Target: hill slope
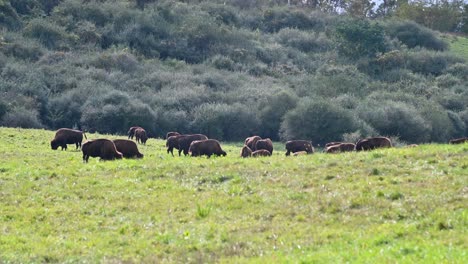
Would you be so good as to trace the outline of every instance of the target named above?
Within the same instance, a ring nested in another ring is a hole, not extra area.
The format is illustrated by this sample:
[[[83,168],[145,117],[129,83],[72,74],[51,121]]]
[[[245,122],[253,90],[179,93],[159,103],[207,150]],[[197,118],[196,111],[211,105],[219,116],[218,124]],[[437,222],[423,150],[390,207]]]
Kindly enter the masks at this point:
[[[467,241],[467,145],[422,145],[416,148],[395,148],[370,152],[329,155],[321,153],[297,157],[284,157],[284,149],[277,149],[273,157],[253,159],[238,158],[241,144],[222,144],[229,154],[224,158],[204,158],[172,157],[165,152],[163,140],[150,139],[146,146],[138,146],[145,155],[144,160],[124,160],[99,163],[95,158],[83,165],[80,151],[52,151],[48,141],[54,136],[52,131],[0,128],[2,160],[0,167],[1,198],[0,203],[0,262],[118,262],[123,261],[146,262],[259,262],[405,262],[465,262]],[[108,135],[88,134],[88,138],[113,137]]]
[[[447,43],[441,40],[438,34],[413,22],[393,20],[369,20],[323,13],[304,7],[286,7],[282,5],[262,5],[243,8],[228,0],[226,5],[211,1],[150,1],[144,8],[136,6],[134,1],[120,0],[87,1],[83,0],[37,1],[5,1],[0,3],[5,15],[0,21],[4,29],[0,41],[0,125],[11,127],[45,128],[74,127],[105,133],[125,133],[130,126],[143,125],[152,136],[160,137],[168,131],[179,131],[183,133],[203,133],[217,139],[239,141],[253,133],[276,140],[308,139],[321,144],[331,141],[350,140],[369,135],[387,135],[408,142],[446,142],[451,138],[468,135],[468,66],[462,57],[449,52]]]

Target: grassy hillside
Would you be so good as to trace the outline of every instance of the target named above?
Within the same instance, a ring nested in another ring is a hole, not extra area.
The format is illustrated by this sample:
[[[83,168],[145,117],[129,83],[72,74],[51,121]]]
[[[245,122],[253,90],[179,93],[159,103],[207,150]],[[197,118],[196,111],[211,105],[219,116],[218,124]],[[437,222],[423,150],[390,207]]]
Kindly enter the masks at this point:
[[[224,158],[204,158],[172,157],[166,154],[163,140],[150,139],[146,146],[140,146],[145,159],[102,162],[92,158],[88,164],[82,164],[80,151],[52,151],[49,146],[53,131],[0,128],[0,151],[2,155],[0,166],[0,262],[115,262],[126,261],[198,263],[216,261],[233,263],[244,262],[338,262],[461,263],[467,260],[467,215],[468,145],[422,145],[416,148],[396,148],[371,152],[330,155],[320,153],[299,157],[284,157],[284,150],[278,146],[272,158],[244,159],[238,157],[241,144],[222,144],[229,154]],[[113,137],[88,133],[88,138]]]
[[[442,37],[449,43],[449,50],[455,54],[465,59],[466,60],[468,60],[468,39],[467,37],[451,35],[446,34]]]

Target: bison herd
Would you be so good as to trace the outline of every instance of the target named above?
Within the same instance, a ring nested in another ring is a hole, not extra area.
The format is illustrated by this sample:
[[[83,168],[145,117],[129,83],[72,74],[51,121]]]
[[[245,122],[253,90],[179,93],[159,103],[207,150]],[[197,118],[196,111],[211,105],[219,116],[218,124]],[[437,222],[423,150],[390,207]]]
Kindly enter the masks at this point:
[[[85,133],[81,131],[65,128],[57,129],[54,139],[51,140],[51,148],[54,150],[61,146],[62,150],[67,150],[67,144],[76,144],[76,149],[81,148],[83,155],[83,162],[88,162],[89,157],[98,157],[102,160],[110,160],[126,158],[143,158],[143,154],[138,151],[137,143],[145,144],[148,139],[146,131],[141,127],[136,126],[129,129],[127,139],[117,139],[113,140],[105,139],[99,139],[89,140],[82,144],[83,138],[87,139]],[[202,134],[181,134],[177,132],[168,132],[166,136],[166,141],[167,153],[174,156],[173,151],[176,148],[180,157],[182,153],[195,157],[200,156],[226,156],[227,154],[221,147],[219,141],[211,139]],[[339,142],[331,142],[326,144],[324,148],[324,152],[329,153],[336,153],[354,151],[365,151],[380,148],[387,148],[392,147],[391,139],[385,137],[372,137],[363,139],[355,143]],[[239,155],[244,158],[250,157],[271,156],[273,152],[273,144],[270,138],[263,139],[259,136],[252,136],[245,139],[244,144]],[[303,140],[292,140],[285,143],[286,152],[285,156],[294,156],[311,154],[315,152],[311,141]],[[459,144],[468,142],[468,137],[449,140],[449,144]],[[416,147],[415,143],[407,146]],[[135,138],[136,144],[132,139]]]

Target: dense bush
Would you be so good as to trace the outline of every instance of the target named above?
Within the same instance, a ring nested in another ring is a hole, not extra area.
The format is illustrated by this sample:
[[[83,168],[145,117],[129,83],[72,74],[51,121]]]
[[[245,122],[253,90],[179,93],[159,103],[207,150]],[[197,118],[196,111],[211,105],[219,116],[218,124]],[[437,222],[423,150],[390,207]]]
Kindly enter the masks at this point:
[[[422,47],[433,50],[440,51],[447,50],[448,46],[446,43],[437,37],[436,33],[429,29],[419,25],[417,23],[410,21],[391,21],[385,24],[385,29],[391,38],[396,38],[404,44],[409,48]]]
[[[15,107],[4,114],[3,118],[1,120],[1,126],[11,127],[32,128],[43,128],[43,126],[39,119],[37,111],[26,109],[22,107]]]
[[[350,111],[340,107],[322,98],[318,98],[314,99],[310,98],[305,99],[300,101],[296,108],[286,113],[284,120],[281,125],[280,133],[283,140],[300,139],[311,140],[315,143],[323,144],[332,141],[337,141],[342,139],[343,134],[352,132],[358,129],[357,120]]]
[[[391,101],[385,101],[381,102],[369,102],[365,105],[359,107],[360,116],[370,125],[378,131],[380,135],[391,136],[397,136],[402,140],[408,142],[424,142],[430,140],[429,126],[422,116],[418,112],[414,107],[404,103]]]

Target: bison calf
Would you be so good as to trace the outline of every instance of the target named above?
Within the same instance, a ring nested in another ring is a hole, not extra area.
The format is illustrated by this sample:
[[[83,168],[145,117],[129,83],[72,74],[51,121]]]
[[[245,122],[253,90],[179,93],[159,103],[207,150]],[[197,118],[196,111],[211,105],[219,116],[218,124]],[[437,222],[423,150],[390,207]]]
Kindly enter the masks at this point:
[[[136,143],[130,140],[122,139],[115,139],[113,141],[117,150],[117,151],[122,153],[123,157],[128,158],[142,158],[145,156],[144,155],[140,153],[136,144]]]
[[[259,149],[261,150],[257,150],[252,153],[252,156],[255,157],[266,156],[270,156],[272,155],[270,151],[263,149]]]
[[[241,150],[241,157],[246,158],[246,157],[250,157],[252,154],[252,150],[246,145],[245,144]]]
[[[195,156],[193,157],[205,155],[209,158],[213,155],[221,156],[227,156],[226,152],[222,150],[220,144],[217,140],[212,139],[209,139],[205,140],[198,140],[191,142],[189,149],[191,156]]]
[[[83,161],[87,163],[90,156],[91,157],[99,157],[103,160],[107,160],[122,159],[123,156],[121,152],[117,151],[116,147],[113,141],[106,139],[95,139],[97,140],[86,141],[82,146],[83,157]]]
[[[85,139],[87,139],[85,134],[82,131],[65,128],[61,128],[57,130],[54,138],[51,142],[51,149],[56,150],[59,146],[63,149],[61,150],[67,149],[67,144],[76,144],[76,149],[80,148],[82,144],[83,136],[84,134]]]
[[[137,143],[141,143],[145,145],[148,138],[148,137],[145,130],[143,128],[139,128],[135,130],[135,136]]]

